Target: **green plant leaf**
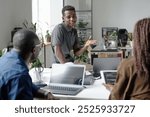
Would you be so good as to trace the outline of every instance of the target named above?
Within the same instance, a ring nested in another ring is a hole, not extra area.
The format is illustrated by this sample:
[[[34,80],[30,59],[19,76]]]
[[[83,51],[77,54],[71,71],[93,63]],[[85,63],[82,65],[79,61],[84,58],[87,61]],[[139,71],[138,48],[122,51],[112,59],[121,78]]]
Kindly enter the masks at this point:
[[[2,50],[0,50],[0,58],[2,55]]]
[[[38,67],[42,67],[42,64],[38,58],[36,59],[32,62],[32,64],[31,68]]]

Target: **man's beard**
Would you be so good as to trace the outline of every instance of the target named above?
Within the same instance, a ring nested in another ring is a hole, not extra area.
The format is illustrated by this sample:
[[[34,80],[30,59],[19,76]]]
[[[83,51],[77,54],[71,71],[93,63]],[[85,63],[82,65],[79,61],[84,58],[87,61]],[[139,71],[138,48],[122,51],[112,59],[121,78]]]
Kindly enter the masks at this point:
[[[32,63],[38,58],[34,56],[36,55],[35,54],[32,54],[30,61]]]

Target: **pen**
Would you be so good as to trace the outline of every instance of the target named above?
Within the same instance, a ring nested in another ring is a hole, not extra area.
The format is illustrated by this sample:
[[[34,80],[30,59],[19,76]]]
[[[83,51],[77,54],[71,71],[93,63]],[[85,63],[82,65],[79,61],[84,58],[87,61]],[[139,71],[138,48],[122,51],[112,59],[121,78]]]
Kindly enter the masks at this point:
[[[89,36],[88,40],[91,40],[92,38],[92,36]]]

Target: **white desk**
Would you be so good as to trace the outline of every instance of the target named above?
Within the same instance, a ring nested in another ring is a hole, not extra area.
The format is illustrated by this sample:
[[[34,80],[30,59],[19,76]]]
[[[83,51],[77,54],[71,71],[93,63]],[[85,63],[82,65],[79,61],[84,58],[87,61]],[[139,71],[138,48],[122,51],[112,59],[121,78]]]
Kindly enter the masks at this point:
[[[86,88],[81,91],[81,92],[74,96],[68,95],[55,95],[54,93],[55,96],[60,98],[61,99],[80,99],[95,100],[101,100],[108,99],[110,92],[101,84],[104,83],[104,79],[98,79],[100,80],[95,80],[94,84],[92,85],[86,86]],[[41,76],[42,76],[42,80],[46,83],[48,84],[49,82],[51,70],[50,68],[44,68],[44,70]],[[33,70],[29,70],[31,71],[29,72],[32,78],[33,82],[36,81],[36,74],[34,69],[31,69]]]

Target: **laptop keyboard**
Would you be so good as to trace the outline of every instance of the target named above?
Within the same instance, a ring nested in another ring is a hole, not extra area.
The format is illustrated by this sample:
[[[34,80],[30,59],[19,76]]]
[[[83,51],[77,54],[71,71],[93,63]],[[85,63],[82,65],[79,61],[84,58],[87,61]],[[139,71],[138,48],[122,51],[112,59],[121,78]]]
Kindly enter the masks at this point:
[[[104,75],[106,84],[114,84],[114,83],[116,79],[117,72],[105,72]]]
[[[53,94],[57,94],[68,95],[75,95],[81,91],[83,89],[80,87],[81,88],[77,87],[66,87],[56,86],[50,85],[44,88],[46,89],[50,89],[50,90]]]

